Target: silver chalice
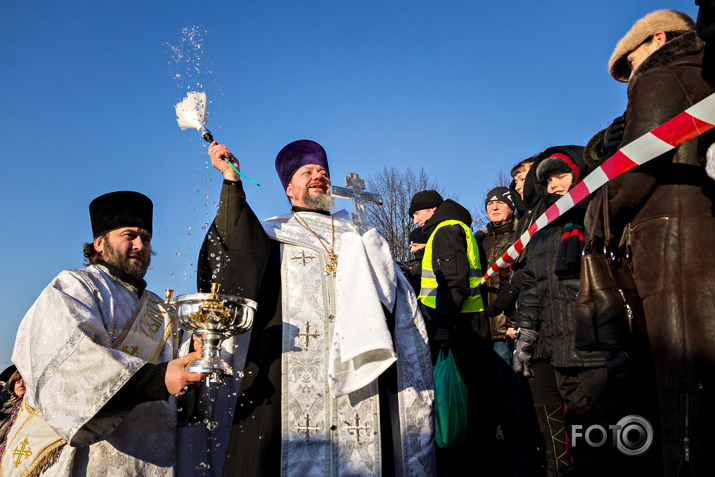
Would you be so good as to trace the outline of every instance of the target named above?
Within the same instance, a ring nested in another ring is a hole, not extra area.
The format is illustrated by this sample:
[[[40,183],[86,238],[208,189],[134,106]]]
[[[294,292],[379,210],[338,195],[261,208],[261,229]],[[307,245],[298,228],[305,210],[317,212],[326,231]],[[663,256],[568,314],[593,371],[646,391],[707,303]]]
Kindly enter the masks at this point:
[[[220,357],[221,344],[227,337],[244,333],[250,329],[253,323],[253,318],[257,305],[255,301],[237,296],[219,294],[220,284],[212,283],[210,293],[199,293],[180,295],[172,300],[173,290],[166,290],[166,303],[175,306],[178,324],[180,328],[198,335],[202,342],[202,350],[201,357],[191,362],[185,369],[190,372],[206,373],[210,382],[216,382],[223,383],[223,376],[234,376],[232,366]]]

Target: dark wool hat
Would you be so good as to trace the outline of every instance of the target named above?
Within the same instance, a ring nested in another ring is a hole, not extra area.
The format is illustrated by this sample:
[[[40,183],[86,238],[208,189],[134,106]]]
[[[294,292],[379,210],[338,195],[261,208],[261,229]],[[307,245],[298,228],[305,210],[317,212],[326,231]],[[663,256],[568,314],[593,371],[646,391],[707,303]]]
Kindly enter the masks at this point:
[[[412,216],[417,211],[434,207],[438,207],[444,200],[440,194],[435,190],[425,190],[417,193],[412,198],[409,209],[409,215]]]
[[[579,179],[579,173],[577,164],[569,157],[565,154],[559,153],[555,153],[543,160],[538,165],[536,171],[537,182],[542,184],[552,175],[562,173],[571,173],[573,176],[572,184],[576,184]]]
[[[96,238],[109,231],[123,227],[139,227],[152,233],[153,203],[148,197],[140,193],[131,191],[116,191],[99,196],[90,203],[89,208],[93,237]]]
[[[411,231],[409,235],[409,239],[410,243],[414,243],[419,244],[426,243],[426,239],[424,236],[423,232],[422,227],[417,227]]]
[[[489,202],[494,201],[499,201],[503,202],[509,206],[513,212],[515,208],[514,202],[511,196],[511,192],[509,188],[501,186],[493,189],[488,193],[485,202],[485,208]]]
[[[0,381],[5,382],[6,382],[10,379],[17,369],[15,365],[13,364],[12,364],[0,373]]]
[[[281,181],[284,190],[286,190],[292,176],[300,167],[310,164],[316,164],[325,168],[328,172],[328,176],[330,175],[326,153],[322,146],[316,142],[309,140],[298,140],[287,145],[278,153],[275,163],[275,167]]]

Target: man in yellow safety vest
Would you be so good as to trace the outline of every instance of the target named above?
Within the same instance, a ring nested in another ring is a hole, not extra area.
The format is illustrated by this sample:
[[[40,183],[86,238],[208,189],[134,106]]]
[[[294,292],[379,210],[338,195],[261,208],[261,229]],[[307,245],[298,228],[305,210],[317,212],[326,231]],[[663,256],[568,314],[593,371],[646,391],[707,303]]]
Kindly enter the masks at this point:
[[[427,241],[422,264],[421,286],[419,300],[426,321],[433,363],[442,349],[451,351],[460,374],[468,390],[467,411],[467,435],[465,444],[437,449],[437,475],[456,474],[467,465],[474,462],[475,453],[483,455],[479,462],[493,462],[497,466],[498,444],[496,437],[498,424],[495,398],[494,361],[499,359],[492,349],[489,323],[485,314],[479,284],[482,273],[478,246],[469,226],[472,216],[463,206],[450,199],[444,200],[436,190],[423,190],[413,196],[409,210],[415,224],[421,227]],[[497,475],[486,469],[484,475]]]

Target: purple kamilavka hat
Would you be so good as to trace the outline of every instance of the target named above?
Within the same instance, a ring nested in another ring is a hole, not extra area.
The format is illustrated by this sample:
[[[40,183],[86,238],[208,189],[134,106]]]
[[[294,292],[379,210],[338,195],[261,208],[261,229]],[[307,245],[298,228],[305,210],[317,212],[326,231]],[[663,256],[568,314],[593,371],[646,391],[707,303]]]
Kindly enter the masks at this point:
[[[275,163],[275,167],[285,191],[289,182],[296,170],[305,165],[310,164],[317,164],[327,169],[329,177],[329,170],[326,152],[321,145],[316,142],[304,139],[295,141],[287,145],[278,153]]]

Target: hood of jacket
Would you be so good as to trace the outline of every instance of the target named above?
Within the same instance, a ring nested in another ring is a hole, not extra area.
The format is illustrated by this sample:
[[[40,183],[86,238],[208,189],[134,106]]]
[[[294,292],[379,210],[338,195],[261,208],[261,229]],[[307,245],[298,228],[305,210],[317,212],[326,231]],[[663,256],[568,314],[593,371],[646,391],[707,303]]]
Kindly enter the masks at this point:
[[[442,222],[448,220],[457,220],[462,222],[469,227],[471,226],[471,215],[468,210],[458,203],[450,199],[447,199],[439,205],[431,218],[425,222],[423,229],[423,233],[426,239],[429,239],[437,226]]]
[[[539,204],[543,199],[536,188],[536,171],[535,164],[532,165],[525,177],[523,188],[523,198],[521,202],[525,208],[525,210],[535,210]]]
[[[516,181],[513,179],[509,186],[510,193],[515,206],[514,214],[516,215],[523,216],[526,212],[528,210],[522,199],[520,194],[516,191],[515,187]]]

